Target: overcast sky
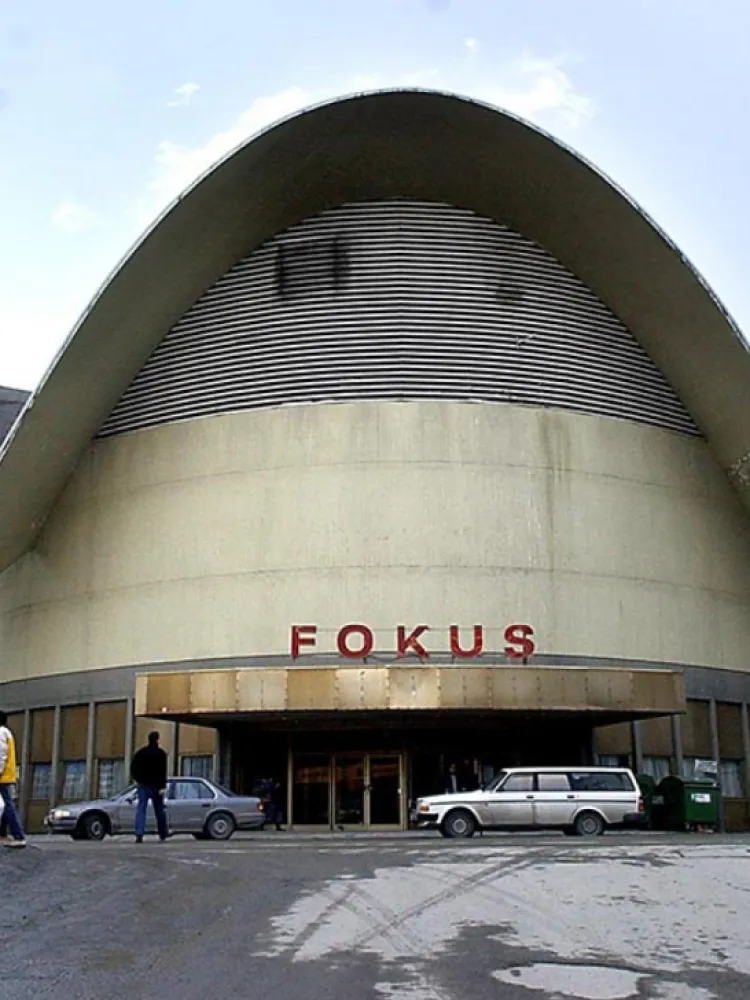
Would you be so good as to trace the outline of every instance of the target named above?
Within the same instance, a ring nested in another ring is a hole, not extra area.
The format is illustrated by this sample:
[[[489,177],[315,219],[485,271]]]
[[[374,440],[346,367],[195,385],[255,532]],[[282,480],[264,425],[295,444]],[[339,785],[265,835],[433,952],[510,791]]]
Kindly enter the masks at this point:
[[[237,143],[283,115],[325,98],[371,88],[412,85],[456,91],[507,108],[548,129],[598,165],[642,204],[705,276],[743,329],[750,331],[747,234],[749,227],[750,0],[275,0],[132,0],[119,6],[92,0],[0,0],[0,384],[33,388],[102,281],[145,228],[189,182]]]

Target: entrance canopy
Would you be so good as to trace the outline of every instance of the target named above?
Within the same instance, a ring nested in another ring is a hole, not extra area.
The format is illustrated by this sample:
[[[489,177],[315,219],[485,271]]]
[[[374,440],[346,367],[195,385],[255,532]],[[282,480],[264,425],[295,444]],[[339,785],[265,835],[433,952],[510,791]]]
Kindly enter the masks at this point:
[[[394,719],[427,713],[490,712],[584,714],[594,725],[685,712],[684,680],[681,672],[661,669],[599,668],[560,666],[430,666],[401,664],[386,666],[275,667],[143,673],[136,678],[136,715],[196,723],[215,723],[218,718],[279,719],[291,717],[313,719],[331,712],[343,717],[379,715]]]

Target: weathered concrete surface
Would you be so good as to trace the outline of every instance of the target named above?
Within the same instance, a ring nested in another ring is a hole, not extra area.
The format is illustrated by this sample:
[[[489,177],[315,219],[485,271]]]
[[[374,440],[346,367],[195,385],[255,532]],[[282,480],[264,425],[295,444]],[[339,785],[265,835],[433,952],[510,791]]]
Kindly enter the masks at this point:
[[[745,1000],[750,993],[750,840],[743,838],[605,837],[590,843],[555,837],[491,837],[459,845],[431,838],[306,838],[284,834],[261,834],[232,840],[229,844],[204,844],[179,838],[164,845],[114,841],[95,845],[40,838],[24,852],[0,854],[2,949],[0,1000],[113,997],[189,1000],[216,996],[398,1000],[643,1000]]]

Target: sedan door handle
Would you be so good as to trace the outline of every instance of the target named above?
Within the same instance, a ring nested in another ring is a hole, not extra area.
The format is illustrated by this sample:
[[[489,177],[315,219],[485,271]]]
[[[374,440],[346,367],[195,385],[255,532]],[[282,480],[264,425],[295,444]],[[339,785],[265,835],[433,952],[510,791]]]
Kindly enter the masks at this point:
[[[565,797],[567,797],[567,799],[573,800],[577,797],[573,794],[569,794]]]
[[[534,799],[534,795],[530,795],[532,794],[528,795],[525,797],[529,800],[533,800]]]

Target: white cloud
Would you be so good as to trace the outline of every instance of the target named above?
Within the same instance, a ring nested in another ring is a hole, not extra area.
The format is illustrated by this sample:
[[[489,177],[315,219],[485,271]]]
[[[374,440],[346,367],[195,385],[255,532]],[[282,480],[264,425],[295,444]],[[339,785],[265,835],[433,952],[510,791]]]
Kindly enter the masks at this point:
[[[596,108],[593,100],[577,91],[574,84],[557,59],[541,59],[527,54],[508,66],[497,81],[488,81],[475,96],[537,123],[573,131],[593,117]]]
[[[187,82],[174,89],[174,97],[167,104],[168,107],[174,107],[189,106],[192,102],[193,97],[201,89],[199,84],[192,82]]]
[[[480,45],[479,41],[475,37],[471,37],[466,39],[464,44],[466,48],[471,52],[477,51]]]
[[[166,139],[159,143],[154,160],[154,172],[137,207],[138,224],[145,225],[200,175],[227,153],[257,132],[282,118],[313,104],[342,94],[388,87],[431,87],[459,92],[505,109],[553,130],[566,131],[575,129],[591,118],[595,110],[594,101],[579,92],[563,68],[561,59],[546,59],[525,55],[504,68],[471,83],[433,68],[414,71],[389,79],[376,75],[361,75],[342,82],[340,87],[310,89],[295,85],[273,94],[257,98],[230,126],[215,133],[199,146],[184,146]],[[466,42],[467,47],[480,46],[474,38]]]
[[[97,216],[90,208],[77,202],[69,200],[61,203],[54,211],[51,218],[52,223],[56,228],[71,234],[77,234],[95,225],[97,221]]]

